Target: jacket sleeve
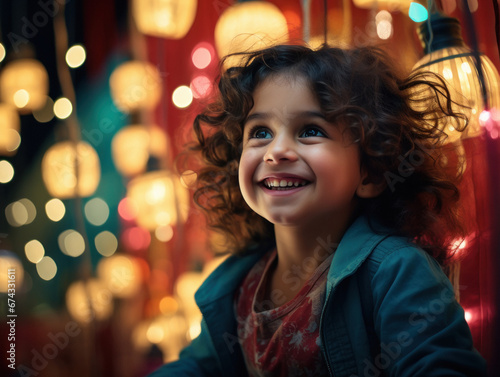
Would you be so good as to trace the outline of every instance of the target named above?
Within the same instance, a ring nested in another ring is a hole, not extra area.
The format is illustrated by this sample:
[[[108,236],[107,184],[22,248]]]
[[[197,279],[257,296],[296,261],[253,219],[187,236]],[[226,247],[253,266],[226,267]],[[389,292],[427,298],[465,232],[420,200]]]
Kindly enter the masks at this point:
[[[473,347],[471,333],[464,316],[464,311],[455,298],[451,284],[435,260],[422,250],[412,246],[406,246],[392,251],[389,246],[385,255],[372,279],[372,286],[374,310],[374,326],[380,341],[380,353],[374,360],[386,366],[390,376],[423,376],[427,377],[438,376],[472,376],[477,377],[486,376],[486,362]]]
[[[200,323],[202,329],[200,335],[192,341],[190,345],[183,349],[180,354],[179,360],[166,364],[161,367],[147,377],[213,377],[222,375],[219,361],[215,354],[211,340],[204,320]]]

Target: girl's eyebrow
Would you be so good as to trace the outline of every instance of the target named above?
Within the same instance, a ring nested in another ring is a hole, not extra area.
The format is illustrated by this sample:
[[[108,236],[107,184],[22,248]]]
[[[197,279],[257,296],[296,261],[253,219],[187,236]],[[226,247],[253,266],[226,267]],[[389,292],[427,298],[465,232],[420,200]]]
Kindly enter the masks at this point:
[[[314,118],[319,118],[326,121],[325,115],[318,111],[307,111],[293,112],[289,112],[285,110],[281,114],[278,110],[271,113],[265,112],[256,112],[249,115],[245,121],[245,123],[249,122],[253,120],[265,120],[270,118],[274,115],[279,115],[287,117],[292,117],[301,119]]]

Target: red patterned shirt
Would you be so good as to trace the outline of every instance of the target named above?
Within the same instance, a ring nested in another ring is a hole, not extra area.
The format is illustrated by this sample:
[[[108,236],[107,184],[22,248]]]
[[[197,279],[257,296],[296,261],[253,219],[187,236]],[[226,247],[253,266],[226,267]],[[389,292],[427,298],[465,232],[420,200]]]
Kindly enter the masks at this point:
[[[324,260],[291,301],[279,306],[280,292],[274,291],[270,295],[265,293],[272,265],[277,262],[277,255],[276,251],[266,254],[249,272],[238,290],[235,303],[238,323],[238,336],[250,377],[274,376],[272,377],[328,376],[328,371],[320,347],[319,325],[321,312],[325,297],[326,279],[333,254]],[[278,301],[276,307],[264,297],[274,297]]]

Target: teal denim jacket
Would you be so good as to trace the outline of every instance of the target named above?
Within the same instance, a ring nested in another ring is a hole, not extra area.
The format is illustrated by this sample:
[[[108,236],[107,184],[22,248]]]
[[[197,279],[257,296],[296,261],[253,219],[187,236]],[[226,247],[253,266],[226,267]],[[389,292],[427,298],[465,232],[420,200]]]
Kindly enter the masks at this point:
[[[404,238],[374,232],[364,217],[360,217],[348,229],[337,248],[328,274],[326,296],[320,323],[322,347],[328,370],[324,374],[337,377],[416,376],[471,376],[475,377],[486,376],[486,362],[473,347],[469,328],[464,318],[464,311],[454,298],[452,286],[436,261],[425,252]],[[209,276],[196,293],[195,298],[203,316],[201,334],[181,352],[180,360],[164,365],[149,377],[222,376],[233,377],[248,376],[236,332],[237,324],[234,309],[234,293],[249,270],[269,250],[264,248],[242,256],[231,256]]]

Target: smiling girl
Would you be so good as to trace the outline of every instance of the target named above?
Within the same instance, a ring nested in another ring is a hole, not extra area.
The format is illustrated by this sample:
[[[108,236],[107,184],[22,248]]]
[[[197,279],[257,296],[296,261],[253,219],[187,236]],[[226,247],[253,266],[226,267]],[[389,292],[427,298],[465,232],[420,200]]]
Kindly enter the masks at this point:
[[[369,47],[346,50],[324,46],[317,51],[301,46],[279,46],[244,55],[243,65],[223,71],[219,81],[219,97],[195,118],[196,150],[203,157],[204,167],[199,173],[195,200],[207,213],[210,226],[222,232],[230,242],[232,255],[205,282],[195,296],[203,316],[201,335],[180,354],[180,359],[159,369],[153,376],[436,376],[485,376],[485,362],[473,347],[470,331],[443,268],[449,258],[452,242],[463,235],[457,210],[458,192],[453,176],[439,164],[446,136],[438,126],[444,117],[459,124],[464,116],[452,112],[446,85],[426,81],[426,74],[400,75],[381,50]]]

